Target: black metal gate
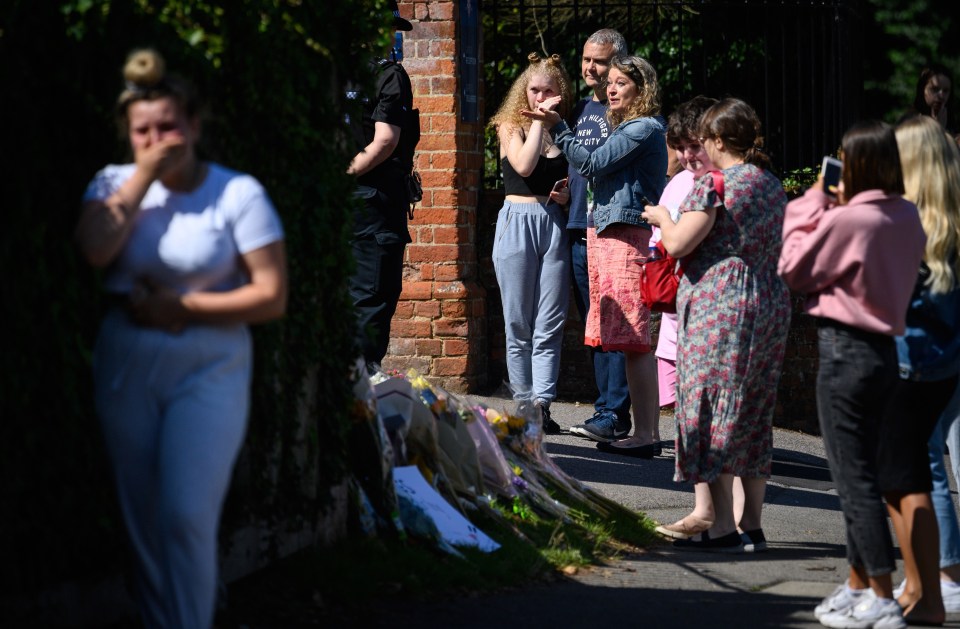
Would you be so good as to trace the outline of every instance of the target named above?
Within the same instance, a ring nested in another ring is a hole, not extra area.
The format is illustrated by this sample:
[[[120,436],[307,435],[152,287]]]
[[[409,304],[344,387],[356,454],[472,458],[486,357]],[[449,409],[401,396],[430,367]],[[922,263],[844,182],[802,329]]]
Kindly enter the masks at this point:
[[[659,73],[664,103],[664,115],[668,115],[675,105],[699,93],[714,97],[737,96],[755,107],[763,124],[767,150],[779,173],[819,164],[822,155],[835,152],[845,129],[859,117],[862,107],[862,84],[859,3],[836,0],[657,1],[653,0],[482,0],[481,11],[484,27],[485,111],[488,117],[495,111],[527,53],[535,50],[561,54],[583,97],[578,63],[584,40],[598,28],[617,28],[626,38],[631,51],[649,59]]]

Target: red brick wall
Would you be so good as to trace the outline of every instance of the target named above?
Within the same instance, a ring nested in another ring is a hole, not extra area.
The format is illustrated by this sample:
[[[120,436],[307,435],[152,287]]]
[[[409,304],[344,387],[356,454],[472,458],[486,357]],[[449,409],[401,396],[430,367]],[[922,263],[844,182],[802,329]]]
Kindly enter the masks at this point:
[[[408,227],[413,242],[406,249],[403,292],[391,326],[391,341],[383,368],[404,371],[413,368],[454,392],[474,391],[487,385],[485,290],[479,285],[476,240],[478,194],[482,175],[482,123],[463,123],[460,118],[460,79],[457,70],[458,47],[456,16],[458,3],[451,1],[415,1],[400,1],[400,14],[414,23],[413,31],[405,33],[403,64],[413,81],[414,103],[421,115],[421,138],[416,155],[416,167],[422,177],[424,197]]]

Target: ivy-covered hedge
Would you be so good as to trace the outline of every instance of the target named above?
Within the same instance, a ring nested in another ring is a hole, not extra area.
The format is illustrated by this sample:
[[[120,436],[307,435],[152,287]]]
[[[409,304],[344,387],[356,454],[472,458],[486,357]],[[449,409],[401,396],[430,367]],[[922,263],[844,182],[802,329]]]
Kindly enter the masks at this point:
[[[348,245],[351,182],[344,174],[353,147],[343,133],[345,78],[366,68],[371,42],[387,41],[382,0],[343,3],[290,0],[82,0],[62,1],[9,0],[0,7],[0,162],[4,179],[2,246],[4,279],[0,439],[0,585],[13,599],[67,579],[85,580],[112,573],[122,565],[121,528],[92,402],[90,356],[101,310],[99,276],[82,263],[70,239],[83,189],[98,168],[127,160],[128,150],[116,131],[112,106],[122,86],[120,69],[130,49],[148,44],[163,52],[169,67],[194,81],[209,104],[204,150],[209,158],[257,177],[269,191],[286,228],[291,285],[288,315],[283,321],[255,328],[256,362],[253,409],[246,445],[225,518],[226,530],[252,519],[311,521],[324,507],[324,490],[345,475],[352,315],[344,285],[351,263]],[[308,388],[315,403],[303,405]]]

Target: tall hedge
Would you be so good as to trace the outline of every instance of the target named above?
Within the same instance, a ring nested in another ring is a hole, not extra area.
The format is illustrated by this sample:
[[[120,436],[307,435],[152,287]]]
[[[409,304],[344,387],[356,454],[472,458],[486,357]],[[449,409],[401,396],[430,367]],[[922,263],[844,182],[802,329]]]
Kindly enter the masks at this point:
[[[286,228],[291,290],[288,315],[282,321],[254,328],[256,365],[252,415],[241,466],[243,482],[235,483],[225,516],[227,529],[250,519],[309,521],[324,509],[324,489],[342,478],[347,467],[345,437],[350,391],[349,377],[352,318],[344,283],[351,266],[348,242],[352,182],[343,174],[353,151],[342,126],[348,105],[343,89],[350,72],[363,82],[372,43],[387,40],[382,0],[343,3],[314,0],[214,0],[196,1],[98,0],[51,1],[7,0],[0,9],[0,160],[4,181],[2,243],[4,280],[0,439],[0,585],[11,598],[69,579],[85,580],[113,572],[122,565],[121,528],[92,401],[90,359],[98,321],[103,313],[99,276],[81,261],[70,239],[84,187],[100,166],[129,160],[126,142],[118,137],[112,106],[122,86],[121,69],[127,52],[145,44],[162,51],[170,68],[193,80],[208,102],[203,150],[209,158],[258,177],[272,197]]]

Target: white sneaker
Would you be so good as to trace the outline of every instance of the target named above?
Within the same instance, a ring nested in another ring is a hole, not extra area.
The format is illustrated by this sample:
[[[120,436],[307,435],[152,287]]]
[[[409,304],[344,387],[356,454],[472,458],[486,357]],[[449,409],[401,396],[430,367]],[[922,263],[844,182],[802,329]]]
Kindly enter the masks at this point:
[[[868,588],[857,590],[849,587],[849,581],[845,581],[844,583],[836,587],[834,591],[815,607],[814,614],[818,621],[824,614],[835,612],[844,612],[850,609],[863,599],[861,598],[865,595],[872,596],[872,590]]]
[[[904,579],[894,588],[893,593],[893,599],[899,599],[899,598],[905,590],[906,580]]]
[[[940,583],[942,597],[945,610],[948,613],[956,613],[960,612],[960,583],[941,580]],[[898,599],[904,591],[906,583],[904,579],[893,591],[893,598]]]
[[[960,612],[960,583],[941,580],[940,584],[942,597],[945,610],[948,613],[955,613]]]
[[[896,600],[871,596],[861,597],[861,601],[848,610],[832,612],[825,614],[819,618],[821,624],[834,629],[905,629],[907,624],[903,617],[901,608]]]

